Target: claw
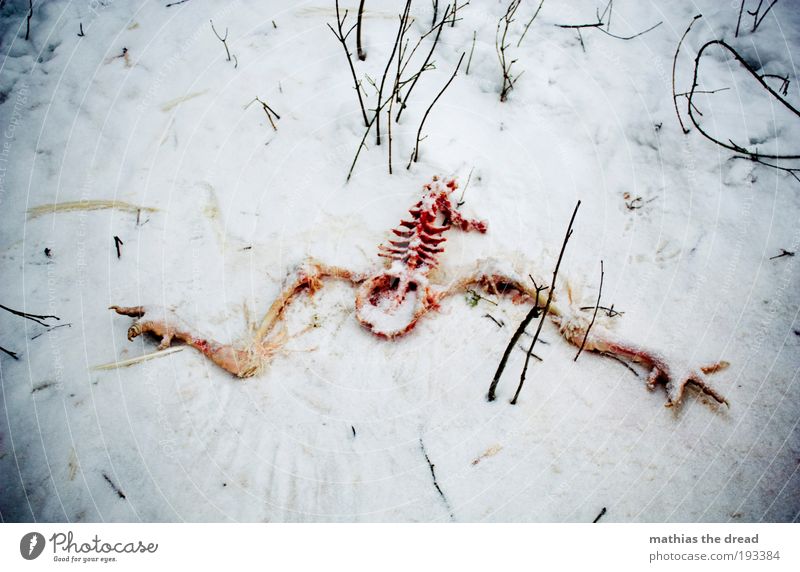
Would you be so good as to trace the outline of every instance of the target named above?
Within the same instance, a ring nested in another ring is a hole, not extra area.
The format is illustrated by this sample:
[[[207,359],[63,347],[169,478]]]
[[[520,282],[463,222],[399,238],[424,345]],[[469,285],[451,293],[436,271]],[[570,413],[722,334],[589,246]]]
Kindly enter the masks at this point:
[[[142,334],[142,330],[140,322],[136,322],[130,326],[127,332],[127,337],[130,342],[135,338]]]

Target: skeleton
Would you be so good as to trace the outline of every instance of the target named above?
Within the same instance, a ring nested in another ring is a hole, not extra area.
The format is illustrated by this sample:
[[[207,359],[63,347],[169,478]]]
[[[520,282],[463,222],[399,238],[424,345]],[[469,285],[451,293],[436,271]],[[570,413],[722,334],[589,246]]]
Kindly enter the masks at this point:
[[[385,339],[394,339],[409,333],[424,315],[439,308],[441,300],[477,287],[495,295],[510,295],[514,303],[533,303],[541,308],[542,291],[511,270],[503,268],[494,260],[479,261],[475,272],[444,285],[433,284],[428,276],[438,265],[437,256],[443,252],[444,233],[454,227],[466,232],[474,231],[485,233],[488,227],[487,222],[464,218],[449,198],[458,185],[452,180],[444,183],[435,176],[432,182],[425,185],[423,198],[409,212],[410,216],[392,231],[396,238],[379,247],[379,256],[388,259],[388,265],[369,275],[311,260],[302,264],[291,273],[283,290],[267,311],[250,344],[240,347],[220,343],[197,335],[172,311],[156,306],[110,307],[119,314],[137,318],[127,331],[129,341],[145,333],[161,338],[159,350],[167,349],[176,339],[196,349],[221,368],[241,378],[251,377],[264,368],[287,341],[285,331],[277,327],[289,305],[306,291],[312,297],[328,279],[348,282],[356,287],[355,312],[360,324],[375,335]],[[727,367],[727,362],[719,362],[683,371],[676,370],[658,353],[618,338],[603,324],[590,325],[590,312],[581,309],[573,300],[572,291],[567,287],[567,304],[560,304],[554,293],[548,314],[566,340],[577,346],[584,344],[584,350],[608,354],[644,365],[649,371],[647,386],[653,390],[660,382],[666,386],[668,407],[681,403],[686,386],[691,383],[720,403],[729,403],[709,382],[708,375]]]

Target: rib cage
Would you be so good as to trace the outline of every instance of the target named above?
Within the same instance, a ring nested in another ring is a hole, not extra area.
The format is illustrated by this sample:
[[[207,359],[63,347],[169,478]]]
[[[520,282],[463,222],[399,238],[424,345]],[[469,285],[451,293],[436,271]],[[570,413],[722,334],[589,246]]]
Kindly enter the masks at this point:
[[[447,239],[441,235],[451,227],[453,210],[449,195],[456,187],[455,181],[450,181],[444,186],[435,178],[433,182],[425,185],[426,195],[409,210],[410,220],[402,219],[399,226],[391,231],[399,238],[379,246],[379,256],[400,262],[410,270],[428,270],[438,265],[437,255],[445,250],[442,244]],[[441,212],[444,216],[444,224],[437,226],[436,221]]]

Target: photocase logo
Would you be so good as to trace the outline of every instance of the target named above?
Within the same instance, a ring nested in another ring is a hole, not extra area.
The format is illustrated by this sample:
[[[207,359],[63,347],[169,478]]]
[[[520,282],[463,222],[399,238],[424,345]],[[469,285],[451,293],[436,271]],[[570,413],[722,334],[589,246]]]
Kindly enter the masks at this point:
[[[35,532],[30,532],[23,536],[20,542],[20,552],[23,558],[27,560],[33,560],[40,556],[45,547],[45,538],[41,533]]]

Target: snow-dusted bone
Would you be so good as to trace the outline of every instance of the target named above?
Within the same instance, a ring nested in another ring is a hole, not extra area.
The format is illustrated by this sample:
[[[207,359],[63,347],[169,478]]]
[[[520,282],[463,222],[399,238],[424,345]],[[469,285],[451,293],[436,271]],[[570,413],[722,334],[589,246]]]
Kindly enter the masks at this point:
[[[287,306],[305,291],[312,296],[329,279],[345,280],[357,287],[355,303],[357,320],[373,334],[385,339],[394,339],[409,333],[426,313],[438,309],[443,299],[471,288],[480,288],[494,295],[509,295],[514,303],[534,303],[543,306],[543,294],[511,267],[493,259],[478,260],[474,271],[445,285],[432,284],[427,276],[438,266],[438,256],[444,251],[445,233],[453,227],[466,231],[487,232],[487,222],[463,218],[449,198],[458,185],[452,180],[444,183],[435,176],[432,182],[425,185],[423,198],[409,210],[410,217],[391,232],[397,237],[380,246],[379,256],[389,259],[389,264],[371,276],[310,260],[300,265],[291,272],[281,293],[268,310],[250,344],[239,348],[193,334],[188,326],[170,310],[154,306],[110,307],[118,313],[137,318],[128,331],[129,341],[146,332],[161,338],[159,349],[164,349],[177,339],[198,350],[226,371],[243,378],[255,375],[278,353],[287,340],[284,332],[276,331]],[[569,343],[580,346],[586,337],[584,350],[610,354],[642,364],[650,370],[646,384],[651,390],[659,383],[665,383],[667,394],[666,406],[680,405],[686,385],[693,384],[720,403],[728,403],[707,377],[727,366],[726,361],[682,370],[671,367],[669,361],[658,353],[617,337],[600,322],[590,328],[591,312],[582,311],[573,301],[568,289],[568,304],[560,304],[554,295],[549,308],[549,316]]]

